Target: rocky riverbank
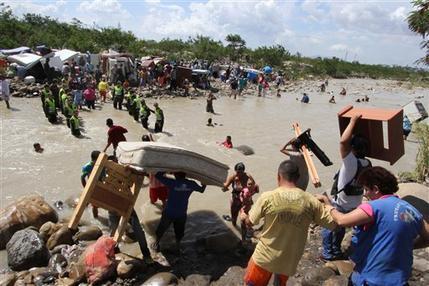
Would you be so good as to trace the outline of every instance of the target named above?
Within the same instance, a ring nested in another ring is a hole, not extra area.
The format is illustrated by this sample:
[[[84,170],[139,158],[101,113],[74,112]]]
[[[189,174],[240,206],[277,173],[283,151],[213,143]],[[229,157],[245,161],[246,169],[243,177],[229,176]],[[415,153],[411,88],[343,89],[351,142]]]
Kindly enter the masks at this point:
[[[245,267],[259,236],[257,230],[251,240],[243,244],[234,233],[213,231],[209,236],[196,238],[183,244],[180,251],[166,243],[159,253],[152,252],[154,263],[147,264],[141,258],[141,254],[128,246],[133,244],[132,233],[127,234],[117,249],[112,244],[109,251],[109,241],[107,229],[103,229],[95,225],[80,225],[77,230],[69,230],[65,219],[58,220],[58,212],[63,212],[48,205],[41,196],[31,195],[20,199],[0,211],[0,238],[2,249],[6,248],[9,268],[1,270],[0,285],[10,286],[15,285],[86,285],[90,282],[97,282],[102,285],[228,285],[241,285]],[[347,279],[353,268],[352,262],[347,260],[326,263],[319,259],[321,242],[320,229],[317,225],[310,229],[307,245],[296,274],[290,278],[288,285],[347,285]],[[429,189],[423,185],[409,183],[400,185],[399,195],[414,205],[429,219]],[[429,284],[429,250],[415,250],[413,269],[410,285],[421,286]],[[343,243],[343,249],[348,252],[351,236],[350,229]],[[147,224],[143,220],[143,226],[147,229]]]

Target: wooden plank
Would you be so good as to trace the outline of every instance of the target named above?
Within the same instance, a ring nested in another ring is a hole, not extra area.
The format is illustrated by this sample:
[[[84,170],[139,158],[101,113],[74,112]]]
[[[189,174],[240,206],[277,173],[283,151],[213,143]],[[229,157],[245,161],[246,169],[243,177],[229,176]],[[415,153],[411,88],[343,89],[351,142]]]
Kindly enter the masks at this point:
[[[75,209],[71,219],[68,225],[69,229],[76,229],[78,224],[85,209],[88,204],[97,184],[98,179],[103,171],[104,165],[107,160],[108,156],[104,153],[100,153],[99,157],[95,163],[92,171],[89,177],[84,190],[81,195],[77,206]]]
[[[311,180],[313,184],[316,188],[321,187],[321,183],[316,169],[314,165],[314,163],[306,147],[305,146],[301,146],[300,150],[304,157],[310,177]],[[293,126],[295,132],[295,136],[297,137],[301,134],[301,130],[298,123],[295,123],[291,126]]]

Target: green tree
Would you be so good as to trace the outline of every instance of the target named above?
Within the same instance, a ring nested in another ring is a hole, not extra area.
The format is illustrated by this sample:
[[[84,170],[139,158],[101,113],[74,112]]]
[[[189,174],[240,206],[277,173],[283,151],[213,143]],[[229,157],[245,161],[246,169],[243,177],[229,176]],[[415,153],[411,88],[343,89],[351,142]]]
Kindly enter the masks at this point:
[[[242,55],[244,48],[245,50],[246,40],[242,39],[240,35],[236,34],[228,34],[225,39],[228,43],[227,47],[228,47],[230,54],[231,59],[236,60],[240,59],[241,53]]]
[[[426,39],[429,35],[429,0],[416,0],[412,2],[416,10],[412,11],[407,18],[409,27],[412,31],[421,35],[424,39],[421,44],[421,48],[426,50],[426,56],[419,60],[429,66],[429,40]]]
[[[264,46],[256,48],[253,53],[253,62],[260,66],[264,65],[277,66],[281,66],[285,60],[287,60],[290,56],[290,54],[283,46],[279,45],[273,45],[275,46],[268,47]]]

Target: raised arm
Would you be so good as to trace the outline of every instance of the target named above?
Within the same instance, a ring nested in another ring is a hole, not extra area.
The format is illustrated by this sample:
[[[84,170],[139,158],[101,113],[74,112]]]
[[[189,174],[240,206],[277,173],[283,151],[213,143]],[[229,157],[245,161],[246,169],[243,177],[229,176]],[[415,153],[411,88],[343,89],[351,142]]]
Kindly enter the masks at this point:
[[[351,151],[351,141],[353,133],[353,131],[355,127],[357,122],[362,116],[363,115],[359,114],[351,118],[349,123],[347,127],[344,131],[341,137],[340,142],[340,153],[342,158],[345,158]]]
[[[229,186],[231,185],[235,177],[235,173],[234,175],[230,175],[225,182],[222,189],[224,192],[228,191]]]

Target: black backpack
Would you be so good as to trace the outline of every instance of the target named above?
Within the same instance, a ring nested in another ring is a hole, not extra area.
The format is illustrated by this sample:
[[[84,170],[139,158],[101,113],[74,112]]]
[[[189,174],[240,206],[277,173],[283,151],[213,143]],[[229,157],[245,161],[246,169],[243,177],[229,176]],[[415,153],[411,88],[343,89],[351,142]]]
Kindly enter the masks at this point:
[[[359,196],[363,194],[363,186],[359,185],[357,182],[357,180],[362,171],[367,168],[372,167],[371,160],[370,162],[367,158],[362,160],[367,160],[368,164],[367,166],[363,166],[361,162],[362,159],[357,159],[357,162],[358,166],[357,171],[355,175],[352,180],[345,185],[340,191],[338,188],[338,183],[339,171],[335,174],[334,178],[334,182],[332,187],[331,190],[331,197],[332,195],[336,199],[339,193],[344,192],[348,196]]]

